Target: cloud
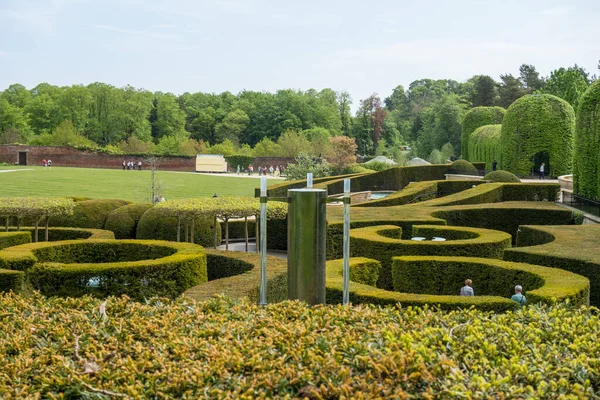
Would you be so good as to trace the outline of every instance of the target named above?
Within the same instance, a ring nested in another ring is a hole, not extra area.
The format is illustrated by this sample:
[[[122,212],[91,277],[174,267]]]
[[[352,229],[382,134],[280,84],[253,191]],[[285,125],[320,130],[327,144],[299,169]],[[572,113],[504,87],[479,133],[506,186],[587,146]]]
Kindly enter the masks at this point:
[[[541,11],[541,14],[551,16],[565,16],[570,14],[574,11],[574,7],[568,6],[559,6],[554,8],[546,9]]]
[[[99,24],[91,25],[96,29],[104,30],[121,33],[126,35],[137,36],[141,36],[153,38],[164,39],[178,39],[181,37],[176,34],[168,34],[164,33],[141,30],[122,28],[116,26]]]

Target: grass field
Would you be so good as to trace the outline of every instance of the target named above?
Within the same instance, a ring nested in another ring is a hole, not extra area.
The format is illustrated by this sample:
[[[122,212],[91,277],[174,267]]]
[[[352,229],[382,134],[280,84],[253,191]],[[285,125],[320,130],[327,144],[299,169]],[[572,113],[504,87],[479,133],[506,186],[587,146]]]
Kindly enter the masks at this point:
[[[0,196],[77,196],[95,198],[114,198],[132,201],[150,201],[151,171],[127,171],[119,170],[54,167],[50,169],[39,167],[28,167],[1,166],[0,170],[19,170],[12,172],[0,172]],[[213,196],[215,192],[220,196],[254,196],[254,188],[260,185],[259,178],[245,178],[189,173],[158,171],[156,175],[158,180],[163,187],[162,194],[166,199]],[[269,185],[277,181],[270,180]]]

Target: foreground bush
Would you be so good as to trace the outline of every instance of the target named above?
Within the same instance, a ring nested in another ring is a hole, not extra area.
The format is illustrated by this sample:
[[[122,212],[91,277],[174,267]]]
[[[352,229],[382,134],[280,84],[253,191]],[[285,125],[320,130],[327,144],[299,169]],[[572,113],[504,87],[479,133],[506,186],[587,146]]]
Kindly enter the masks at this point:
[[[3,361],[3,372],[0,376],[0,393],[9,398],[103,398],[99,389],[134,398],[272,398],[301,397],[312,398],[563,398],[597,398],[600,381],[600,347],[597,343],[600,317],[584,309],[538,306],[498,315],[474,310],[439,312],[432,309],[325,306],[309,307],[296,302],[287,302],[261,307],[252,304],[219,298],[200,303],[185,299],[152,301],[144,305],[124,298],[109,298],[106,304],[88,297],[77,299],[46,299],[39,295],[29,298],[4,294],[0,299],[2,314],[0,321],[0,349]]]
[[[127,204],[127,201],[115,199],[99,199],[97,200],[90,200],[77,202],[74,207],[72,215],[50,218],[50,225],[55,226],[68,227],[87,228],[104,229],[104,225],[107,217],[112,211]]]

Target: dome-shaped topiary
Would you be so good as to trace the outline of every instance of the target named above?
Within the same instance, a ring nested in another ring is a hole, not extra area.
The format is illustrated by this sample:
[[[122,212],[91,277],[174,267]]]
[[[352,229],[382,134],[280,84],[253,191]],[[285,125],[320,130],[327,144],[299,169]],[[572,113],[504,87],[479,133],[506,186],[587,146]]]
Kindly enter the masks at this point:
[[[501,124],[506,110],[501,107],[474,107],[465,114],[462,123],[461,146],[461,152],[462,158],[471,161],[478,161],[473,159],[469,149],[470,138],[476,129],[482,126],[494,124]]]
[[[113,210],[106,219],[105,225],[105,229],[113,232],[116,239],[136,239],[136,231],[137,225],[141,217],[148,209],[153,207],[153,205],[149,203],[133,203]]]
[[[501,156],[500,139],[501,135],[501,129],[502,125],[498,124],[494,125],[487,125],[477,128],[470,137],[468,146],[470,161],[475,162],[486,162],[486,170],[491,170],[493,161],[495,160],[500,162]]]
[[[130,203],[127,201],[116,199],[98,199],[96,200],[89,200],[76,202],[73,211],[73,215],[61,217],[51,217],[48,225],[53,226],[102,229],[103,229],[107,217],[112,211]]]
[[[590,199],[596,199],[600,198],[600,182],[598,178],[600,175],[600,80],[596,80],[583,95],[580,100],[577,115],[575,139],[574,178],[573,176],[574,192]]]
[[[497,170],[499,171],[494,171],[489,173],[482,178],[485,180],[496,182],[520,183],[521,181],[517,176],[507,171],[501,170]]]
[[[177,218],[169,215],[168,210],[154,207],[147,210],[140,219],[137,226],[136,235],[136,239],[150,239],[175,241],[177,237]],[[206,217],[199,217],[195,220],[194,233],[194,242],[207,247],[214,245],[214,219]],[[217,222],[217,239],[219,244],[221,241],[221,227]],[[183,238],[183,227],[181,234]]]
[[[573,146],[573,140],[575,125],[575,112],[569,103],[553,95],[543,94],[541,95],[527,95],[516,100],[507,111],[502,124],[501,139],[502,168],[518,175],[527,175],[531,172],[536,156],[543,154],[549,158],[549,164],[546,168],[547,175],[550,166],[552,175],[556,176],[570,173],[572,168]]]
[[[450,165],[449,172],[450,174],[473,175],[478,175],[478,171],[476,167],[468,161],[464,160],[456,160]]]

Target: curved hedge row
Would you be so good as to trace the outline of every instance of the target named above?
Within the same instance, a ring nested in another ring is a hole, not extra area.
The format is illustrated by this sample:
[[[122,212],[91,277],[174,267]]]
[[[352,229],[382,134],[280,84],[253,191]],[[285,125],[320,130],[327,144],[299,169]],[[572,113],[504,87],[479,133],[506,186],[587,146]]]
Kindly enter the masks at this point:
[[[0,232],[0,250],[5,248],[19,245],[29,243],[31,242],[31,232]]]
[[[25,271],[28,283],[35,289],[48,296],[67,296],[74,297],[88,294],[101,297],[124,294],[139,300],[155,296],[176,297],[188,288],[207,280],[206,263],[206,256],[203,248],[192,244],[158,241],[120,240],[79,240],[47,243],[33,243],[12,247],[0,251],[0,266],[7,269]]]
[[[107,217],[105,222],[104,229],[108,230],[113,232],[116,239],[136,239],[136,231],[138,223],[144,213],[149,209],[153,207],[153,205],[149,203],[132,203],[118,208],[110,212]]]
[[[85,228],[54,227],[53,227],[48,227],[48,241],[52,242],[57,241],[83,239],[116,239],[112,231],[108,230]],[[35,227],[21,227],[21,231],[28,232],[32,235],[35,230]],[[15,231],[16,228],[11,227],[11,231]]]
[[[514,292],[514,286],[518,284],[523,286],[528,304],[541,303],[552,304],[562,301],[568,301],[573,306],[589,306],[590,284],[588,278],[560,269],[543,267],[536,265],[470,257],[412,257],[394,257],[392,267],[394,291],[434,295],[457,295],[467,278],[472,280],[476,296],[500,296],[509,299]]]
[[[461,154],[462,158],[470,161],[474,161],[470,149],[471,136],[477,128],[487,125],[501,124],[506,111],[503,107],[474,107],[467,112],[464,117],[462,123],[461,146]],[[483,160],[474,160],[478,162]]]
[[[59,217],[54,217],[50,219],[50,225],[55,226],[70,227],[103,229],[107,216],[114,210],[128,204],[128,201],[113,199],[99,199],[97,200],[89,200],[76,202],[73,208],[73,213],[71,216]]]
[[[259,296],[259,277],[260,255],[240,252],[232,252],[206,249],[208,282],[202,283],[187,290],[183,295],[198,300],[206,300],[217,295],[226,295],[233,298],[247,298],[254,302],[258,302]],[[287,261],[278,257],[267,256],[267,302],[272,303],[287,299]]]
[[[468,147],[469,160],[477,162],[485,162],[485,170],[492,170],[492,164],[495,159],[502,166],[501,155],[501,145],[500,147],[501,132],[502,124],[496,124],[494,125],[487,125],[481,126],[475,130],[469,138]]]
[[[598,249],[598,239],[600,235],[600,225],[588,225],[552,226],[521,226],[517,235],[517,247],[506,251],[504,255],[504,259],[563,269],[589,278],[591,287],[590,302],[593,306],[600,307],[600,253]]]
[[[550,165],[546,169],[547,174],[550,167],[553,177],[570,173],[572,169],[573,151],[573,141],[575,126],[575,114],[573,108],[565,101],[555,96],[545,94],[539,95],[535,94],[522,97],[516,100],[508,109],[502,124],[501,141],[502,168],[521,176],[530,174],[533,166],[534,157],[539,153],[548,153]]]
[[[413,236],[424,236],[430,238],[437,236],[448,238],[446,242],[420,241],[415,241],[401,239],[401,228],[393,225],[384,225],[350,229],[350,246],[351,256],[357,256],[375,259],[382,263],[382,269],[379,275],[378,287],[388,290],[392,288],[391,265],[393,257],[401,255],[419,255],[464,256],[498,258],[502,258],[504,249],[511,246],[511,236],[507,233],[485,229],[429,225],[423,226],[413,226]]]
[[[495,296],[480,296],[470,297],[454,295],[428,295],[409,293],[403,293],[382,289],[356,278],[356,275],[369,277],[372,281],[379,269],[379,261],[362,257],[351,258],[350,268],[351,272],[350,295],[350,301],[355,304],[398,305],[398,303],[403,307],[422,307],[427,305],[437,307],[442,310],[451,310],[474,307],[480,310],[493,311],[499,312],[517,309],[519,304],[508,299]],[[333,260],[327,262],[326,290],[326,301],[330,304],[338,304],[342,302],[343,284],[343,260]]]
[[[478,170],[473,164],[465,160],[461,159],[455,161],[450,164],[448,171],[449,174],[470,175],[478,175]]]
[[[484,176],[483,180],[495,182],[518,183],[522,182],[518,177],[508,171],[498,170],[489,173]]]
[[[575,141],[574,175],[573,179],[574,191],[578,194],[593,199],[600,199],[600,183],[598,178],[600,175],[600,80],[593,83],[581,97],[577,114]]]

